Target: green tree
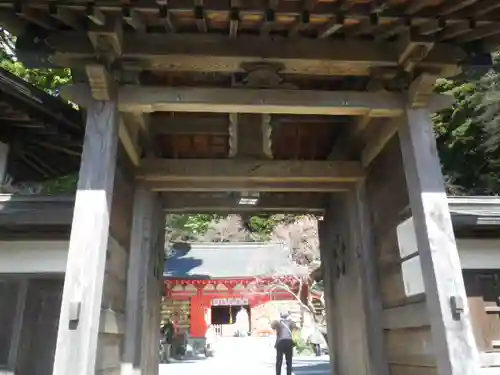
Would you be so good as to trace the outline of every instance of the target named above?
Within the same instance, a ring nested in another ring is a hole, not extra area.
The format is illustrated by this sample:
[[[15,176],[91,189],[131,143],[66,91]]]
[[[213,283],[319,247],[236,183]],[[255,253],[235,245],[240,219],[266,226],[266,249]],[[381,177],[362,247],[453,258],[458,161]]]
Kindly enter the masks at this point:
[[[22,63],[17,60],[15,53],[15,38],[4,29],[0,29],[0,67],[32,84],[36,87],[52,95],[57,95],[60,86],[71,82],[72,78],[70,69],[27,69]]]
[[[499,149],[500,89],[500,76],[497,71],[500,67],[500,60],[499,55],[494,55],[494,68],[482,77],[464,82],[443,79],[438,81],[436,87],[437,92],[452,94],[457,99],[452,108],[444,110],[436,114],[434,118],[434,126],[441,163],[449,194],[462,195],[496,195],[500,193],[500,158]]]

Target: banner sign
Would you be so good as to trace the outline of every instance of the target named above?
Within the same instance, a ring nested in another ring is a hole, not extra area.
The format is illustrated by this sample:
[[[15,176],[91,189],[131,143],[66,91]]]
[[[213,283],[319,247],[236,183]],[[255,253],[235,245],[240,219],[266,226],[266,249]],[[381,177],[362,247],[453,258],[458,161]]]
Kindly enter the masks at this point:
[[[214,298],[216,299],[212,299],[212,306],[226,306],[245,305],[249,305],[249,300],[244,298]]]

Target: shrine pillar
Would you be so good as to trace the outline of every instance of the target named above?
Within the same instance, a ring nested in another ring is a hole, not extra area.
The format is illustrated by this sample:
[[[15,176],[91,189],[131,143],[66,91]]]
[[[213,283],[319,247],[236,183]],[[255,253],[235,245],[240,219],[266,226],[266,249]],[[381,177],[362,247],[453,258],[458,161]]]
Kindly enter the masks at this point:
[[[157,194],[137,185],[135,193],[133,226],[131,244],[131,251],[128,266],[128,277],[126,311],[126,318],[125,341],[121,371],[121,375],[137,375],[142,374],[153,375],[158,373],[159,358],[158,353],[161,297],[163,289],[164,233],[165,220],[162,205]]]
[[[350,192],[334,194],[323,220],[319,222],[319,236],[321,256],[324,271],[325,297],[327,320],[327,331],[333,373],[345,375],[354,374],[379,375],[388,374],[388,365],[385,357],[381,316],[382,308],[376,277],[376,268],[371,242],[369,221],[367,219],[364,185],[355,186]]]
[[[85,135],[70,238],[53,373],[55,375],[90,375],[98,372],[111,373],[120,367],[120,348],[123,336],[122,330],[125,290],[125,270],[123,266],[126,262],[128,247],[127,231],[121,224],[126,218],[126,204],[120,198],[119,188],[122,184],[123,174],[117,169],[118,131],[118,115],[116,102],[88,99]],[[110,223],[115,228],[114,233],[110,228]]]
[[[479,357],[472,330],[460,261],[455,240],[452,223],[431,120],[431,111],[427,108],[413,108],[408,106],[399,127],[400,144],[411,214],[413,221],[421,269],[425,290],[425,298],[428,316],[432,334],[432,346],[438,372],[443,375],[476,374],[479,370]]]
[[[479,370],[479,359],[472,331],[460,264],[432,126],[430,109],[421,104],[406,107],[402,116],[393,123],[395,129],[377,155],[366,166],[365,194],[366,204],[365,223],[369,224],[372,249],[369,262],[376,266],[370,279],[375,279],[374,286],[378,289],[382,308],[380,317],[384,354],[391,374],[442,375],[477,374]],[[416,241],[415,249],[408,245],[408,238],[402,235],[401,226],[408,225],[410,217],[413,222]],[[419,278],[424,281],[422,290],[414,290]]]

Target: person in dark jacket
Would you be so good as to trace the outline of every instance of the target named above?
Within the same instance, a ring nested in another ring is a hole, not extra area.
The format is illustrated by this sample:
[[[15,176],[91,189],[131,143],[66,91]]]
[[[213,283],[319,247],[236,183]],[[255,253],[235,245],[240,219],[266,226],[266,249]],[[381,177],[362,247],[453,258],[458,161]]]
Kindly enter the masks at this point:
[[[297,328],[295,322],[291,321],[289,312],[284,312],[280,314],[280,320],[276,320],[271,323],[271,328],[276,331],[276,342],[275,346],[276,350],[276,375],[281,375],[281,369],[283,361],[283,356],[285,356],[286,363],[287,375],[292,375],[292,364],[294,343],[293,340],[293,331]]]
[[[169,363],[170,361],[171,351],[175,328],[173,322],[169,319],[161,325],[161,331],[163,350],[163,356],[162,361]]]

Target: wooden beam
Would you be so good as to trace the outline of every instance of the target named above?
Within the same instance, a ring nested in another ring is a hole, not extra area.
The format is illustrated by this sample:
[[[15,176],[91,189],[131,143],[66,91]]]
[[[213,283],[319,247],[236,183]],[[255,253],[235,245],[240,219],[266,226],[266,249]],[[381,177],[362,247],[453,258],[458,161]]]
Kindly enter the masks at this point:
[[[137,11],[133,9],[130,9],[130,7],[125,6],[122,12],[124,21],[137,31],[143,32],[146,31],[146,26],[144,22]]]
[[[310,22],[310,10],[304,9],[298,18],[295,23],[291,28],[288,35],[290,37],[295,37],[300,36],[300,32],[304,29],[307,28]]]
[[[325,209],[325,203],[321,194],[318,196],[308,196],[305,198],[300,194],[283,194],[275,196],[263,195],[260,197],[256,205],[238,205],[240,195],[238,193],[232,194],[223,194],[215,195],[212,193],[207,194],[179,193],[169,193],[163,195],[163,199],[165,211],[169,213],[212,213],[217,212],[230,213],[259,212],[271,212],[282,213],[286,212],[305,213],[313,213],[322,214]]]
[[[430,324],[429,316],[426,302],[425,300],[418,303],[395,307],[384,310],[383,317],[383,325],[384,329],[400,329],[419,328],[431,325]]]
[[[100,64],[90,64],[85,67],[85,69],[91,89],[92,96],[95,100],[104,101],[108,101],[116,96],[116,85],[113,78],[104,65]]]
[[[95,25],[100,26],[104,26],[106,23],[106,16],[95,6],[91,4],[87,6],[86,11],[87,18],[92,21]]]
[[[475,341],[470,318],[460,261],[458,253],[440,164],[429,110],[425,108],[416,109],[408,108],[406,112],[406,119],[399,128],[399,134],[410,203],[415,229],[428,310],[430,320],[438,373],[454,375],[479,373],[480,367],[478,351]]]
[[[140,87],[128,85],[120,87],[119,94],[119,107],[121,111],[132,112],[176,111],[183,112],[251,113],[309,114],[361,116],[369,113],[374,117],[392,117],[401,115],[404,105],[401,95],[397,93],[382,92],[374,93],[347,91],[322,91],[275,89],[205,88],[161,87],[156,86]],[[81,90],[77,84],[71,90],[76,91]]]
[[[382,150],[389,141],[397,132],[399,126],[401,122],[401,118],[395,118],[382,122],[384,123],[373,126],[373,130],[370,134],[372,135],[367,137],[365,145],[361,153],[361,163],[364,168],[367,168],[370,164]]]
[[[8,227],[17,226],[42,225],[54,225],[69,226],[73,217],[73,211],[75,199],[74,196],[57,196],[53,197],[45,196],[25,196],[6,194],[0,194],[0,225]]]
[[[229,34],[232,37],[236,37],[238,33],[239,21],[240,21],[239,6],[240,6],[239,1],[232,0],[231,3],[230,17]]]
[[[204,181],[195,180],[197,181],[138,181],[141,185],[153,191],[166,192],[164,191],[177,192],[222,192],[233,191],[246,192],[250,191],[271,192],[344,192],[350,189],[352,183],[348,182],[301,182],[289,181],[285,182],[279,181]]]
[[[174,33],[176,30],[173,23],[172,18],[171,12],[165,0],[165,3],[160,4],[159,7],[158,11],[159,15],[159,19],[161,20],[164,25],[166,31],[169,32]]]
[[[326,38],[335,33],[339,30],[344,26],[344,17],[341,15],[333,15],[331,20],[318,32],[318,38]]]
[[[58,375],[90,375],[95,373],[96,355],[98,348],[98,336],[108,243],[110,214],[116,163],[118,135],[118,116],[116,103],[94,101],[87,110],[86,129],[70,240],[61,309],[53,374]]]
[[[195,9],[194,7],[195,22],[199,32],[202,33],[207,33],[207,25],[205,17],[205,13],[203,7],[203,0],[195,0]]]
[[[263,23],[261,27],[260,32],[261,37],[265,37],[269,35],[275,24],[276,19],[276,15],[275,10],[274,8],[270,6],[265,10],[264,15]]]
[[[120,120],[118,135],[121,142],[125,150],[131,161],[134,166],[138,166],[140,163],[141,155],[141,151],[137,141],[138,141],[137,132],[135,137],[127,125],[121,117]]]
[[[370,75],[373,67],[397,67],[399,55],[392,42],[343,41],[320,39],[298,39],[280,38],[265,39],[256,36],[240,35],[236,38],[222,35],[164,34],[149,33],[145,35],[140,33],[132,33],[123,37],[123,59],[134,62],[134,66],[144,69],[151,69],[171,71],[205,71],[225,73],[243,72],[242,63],[251,63],[268,62],[283,64],[282,74],[343,75]],[[53,57],[55,62],[65,66],[74,67],[95,59],[95,53],[86,35],[73,32],[58,32],[49,36],[48,43],[57,51]],[[449,65],[455,65],[465,57],[463,50],[453,45],[436,43],[428,55],[417,66],[424,68],[438,68]]]
[[[136,175],[140,180],[149,181],[219,181],[223,183],[224,181],[261,182],[354,182],[364,177],[362,169],[359,163],[350,161],[305,161],[301,160],[285,161],[279,160],[213,159],[143,159]]]

